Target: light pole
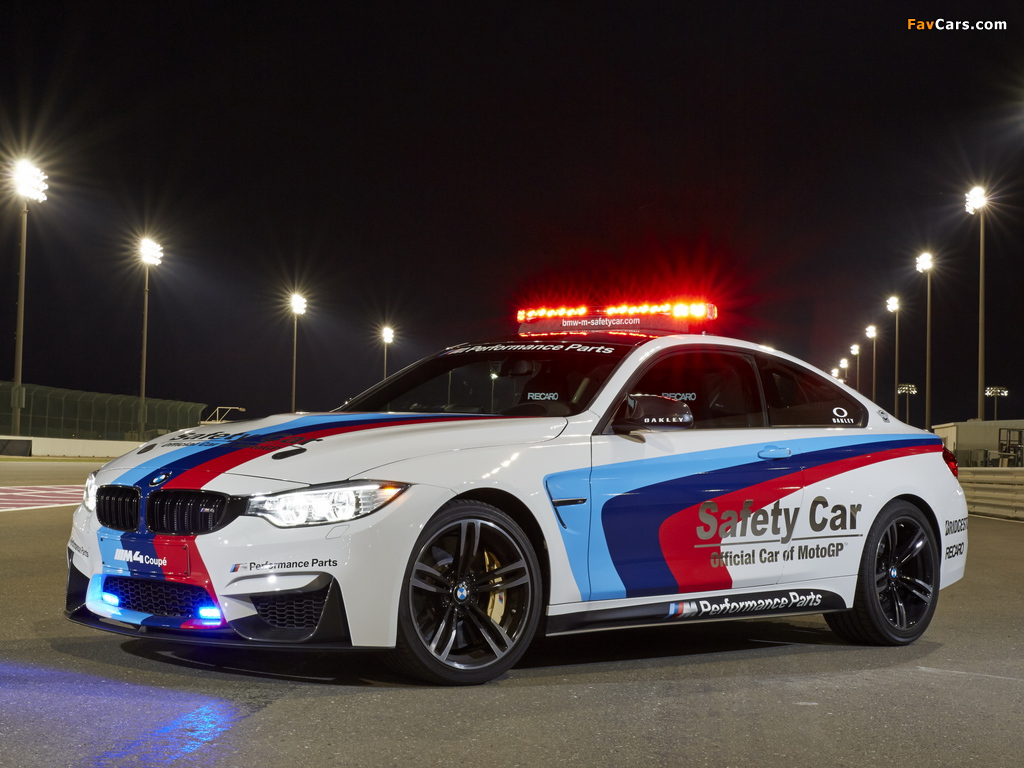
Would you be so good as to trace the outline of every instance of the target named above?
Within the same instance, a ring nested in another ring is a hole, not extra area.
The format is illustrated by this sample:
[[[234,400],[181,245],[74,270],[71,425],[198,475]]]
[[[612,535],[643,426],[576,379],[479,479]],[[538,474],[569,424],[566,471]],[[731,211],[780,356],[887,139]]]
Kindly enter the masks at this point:
[[[986,388],[984,393],[986,397],[992,397],[994,404],[994,420],[998,420],[998,398],[1008,396],[1008,389],[1004,387],[994,386],[990,386]]]
[[[394,332],[392,328],[388,327],[384,327],[382,330],[383,348],[384,374],[384,378],[387,379],[387,353],[388,347],[394,340]]]
[[[146,375],[148,323],[149,289],[149,267],[161,264],[163,254],[161,246],[149,238],[144,238],[139,243],[138,252],[144,267],[144,297],[140,389],[139,440],[145,440],[146,404]]]
[[[298,294],[292,294],[290,301],[291,307],[293,314],[293,355],[292,378],[291,403],[291,412],[296,412],[296,394],[297,372],[297,326],[298,316],[306,312],[307,300]]]
[[[853,344],[850,349],[851,354],[856,358],[856,388],[859,393],[860,389],[860,348],[859,344]]]
[[[841,377],[844,382],[847,380],[848,374],[849,363],[847,358],[842,358],[839,363],[839,367],[841,372]]]
[[[898,384],[898,394],[905,395],[906,397],[905,419],[908,424],[910,423],[909,414],[909,397],[918,393],[916,385],[909,383]]]
[[[984,211],[987,201],[984,188],[974,186],[966,196],[966,211],[973,215],[976,211],[979,215],[980,230],[979,286],[979,340],[978,363],[977,403],[979,420],[985,420],[983,393],[984,385],[985,351],[985,282]]]
[[[898,419],[899,418],[898,407],[899,367],[899,298],[894,296],[888,299],[886,307],[888,311],[895,315],[895,361],[894,384],[894,411],[893,415]]]
[[[22,368],[24,325],[25,284],[28,204],[29,198],[39,203],[48,199],[44,191],[49,187],[45,182],[47,176],[25,159],[14,164],[13,178],[16,194],[22,198],[20,255],[16,329],[16,340],[14,374],[14,387],[12,393],[12,433],[16,436],[21,435],[20,426],[21,411],[24,406],[24,391],[22,387]]]
[[[926,324],[926,365],[925,388],[925,408],[924,429],[931,430],[931,362],[932,328],[931,318],[932,312],[931,270],[934,265],[932,255],[926,252],[919,256],[916,263],[917,270],[925,274],[927,279]]]
[[[876,388],[877,354],[877,328],[873,325],[866,327],[866,334],[867,338],[871,339],[873,343],[872,362],[872,401],[877,403]]]

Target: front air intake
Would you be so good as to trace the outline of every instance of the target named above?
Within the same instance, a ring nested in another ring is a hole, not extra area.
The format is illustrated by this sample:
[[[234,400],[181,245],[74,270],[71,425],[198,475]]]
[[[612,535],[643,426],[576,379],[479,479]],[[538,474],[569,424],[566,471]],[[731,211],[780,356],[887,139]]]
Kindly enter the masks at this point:
[[[283,593],[252,596],[252,601],[260,617],[273,627],[283,629],[316,628],[320,620],[328,594],[328,586],[313,592]]]
[[[216,605],[205,590],[198,586],[171,582],[115,576],[106,576],[104,580],[103,591],[118,597],[118,608],[165,617],[186,619],[199,618],[199,608]]]

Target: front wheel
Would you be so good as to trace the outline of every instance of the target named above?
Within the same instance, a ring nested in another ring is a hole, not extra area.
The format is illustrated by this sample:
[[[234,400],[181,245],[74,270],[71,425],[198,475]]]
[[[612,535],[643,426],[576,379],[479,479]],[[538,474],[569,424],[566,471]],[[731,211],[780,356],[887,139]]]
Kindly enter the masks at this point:
[[[479,502],[458,500],[450,502],[427,524],[416,543],[406,570],[398,617],[398,642],[391,656],[393,664],[403,673],[429,682],[452,685],[468,685],[486,682],[508,671],[524,653],[537,628],[541,610],[542,578],[536,554],[524,532],[509,516],[496,508]]]
[[[826,622],[837,635],[851,642],[879,645],[904,645],[914,642],[924,633],[934,614],[938,598],[940,565],[937,535],[926,517],[917,506],[902,500],[895,500],[883,507],[868,535],[861,561],[853,609],[847,611],[825,615]]]

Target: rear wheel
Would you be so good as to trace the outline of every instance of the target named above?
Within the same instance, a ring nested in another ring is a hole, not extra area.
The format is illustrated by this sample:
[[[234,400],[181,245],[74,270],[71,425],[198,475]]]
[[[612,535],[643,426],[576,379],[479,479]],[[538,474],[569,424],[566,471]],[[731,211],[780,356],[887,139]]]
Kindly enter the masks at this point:
[[[434,683],[453,685],[480,684],[503,674],[520,659],[536,631],[540,616],[542,588],[540,567],[528,538],[510,517],[493,506],[477,502],[457,500],[449,503],[428,523],[417,542],[407,566],[398,618],[398,642],[390,658],[400,672]]]
[[[880,645],[904,645],[913,642],[924,633],[934,614],[938,597],[940,564],[937,536],[926,517],[917,506],[902,500],[893,500],[882,509],[868,535],[862,556],[853,609],[844,612],[825,615],[826,621],[836,634],[851,642]]]

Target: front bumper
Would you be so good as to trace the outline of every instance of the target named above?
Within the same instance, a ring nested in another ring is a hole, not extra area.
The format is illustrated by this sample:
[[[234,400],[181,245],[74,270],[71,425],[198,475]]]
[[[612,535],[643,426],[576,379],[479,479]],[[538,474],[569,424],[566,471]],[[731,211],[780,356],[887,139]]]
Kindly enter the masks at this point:
[[[150,536],[137,532],[120,533],[100,526],[94,516],[79,507],[69,544],[66,618],[77,623],[128,636],[206,645],[311,649],[352,649],[393,648],[396,640],[399,598],[410,552],[424,524],[452,495],[448,490],[419,484],[376,513],[343,524],[281,529],[258,517],[242,517],[215,532],[189,537]],[[200,607],[218,612],[212,619],[198,612]]]
[[[257,609],[255,614],[217,623],[222,625],[202,627],[202,619],[192,615],[167,616],[152,613],[155,598],[146,596],[157,583],[162,592],[190,586],[128,577],[96,575],[91,578],[77,569],[73,561],[73,552],[69,548],[67,592],[65,615],[72,622],[131,637],[216,646],[339,650],[352,648],[340,587],[335,578],[317,589],[251,596]],[[107,616],[96,613],[88,608],[89,596],[107,589],[128,593],[123,621],[118,615]],[[126,588],[127,582],[137,583]]]

